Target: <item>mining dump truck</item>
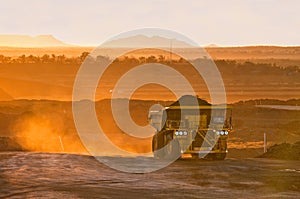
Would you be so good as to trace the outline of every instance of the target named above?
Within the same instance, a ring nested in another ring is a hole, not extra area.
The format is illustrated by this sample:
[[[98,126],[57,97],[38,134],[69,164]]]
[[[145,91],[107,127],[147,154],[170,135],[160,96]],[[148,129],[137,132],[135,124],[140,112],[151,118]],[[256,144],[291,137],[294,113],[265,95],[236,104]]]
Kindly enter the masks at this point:
[[[162,159],[175,158],[176,159],[184,156],[198,159],[221,160],[225,159],[227,152],[227,142],[228,136],[232,130],[231,118],[232,110],[228,105],[211,105],[206,101],[194,96],[182,96],[179,100],[167,107],[164,107],[157,110],[151,110],[149,113],[149,123],[155,128],[156,132],[152,140],[152,149],[154,158]],[[185,103],[181,104],[180,101],[189,101],[189,99],[196,100],[196,104],[189,105],[189,103]]]

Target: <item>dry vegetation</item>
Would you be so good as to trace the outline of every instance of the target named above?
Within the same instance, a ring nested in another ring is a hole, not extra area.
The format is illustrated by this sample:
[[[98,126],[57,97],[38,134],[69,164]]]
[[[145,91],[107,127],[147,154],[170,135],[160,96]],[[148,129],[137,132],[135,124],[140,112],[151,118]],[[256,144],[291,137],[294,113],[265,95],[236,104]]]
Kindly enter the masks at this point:
[[[89,53],[85,52],[77,57],[67,57],[63,55],[59,55],[27,56],[23,55],[15,58],[3,56],[0,56],[0,67],[1,71],[0,76],[0,100],[20,99],[25,98],[63,100],[71,100],[72,90],[76,74],[83,60],[87,57]],[[256,63],[249,61],[240,62],[232,60],[216,60],[215,62],[221,73],[227,93],[227,101],[232,102],[243,100],[262,98],[281,99],[285,100],[298,97],[300,92],[300,65],[292,65],[283,67],[272,63]],[[101,84],[97,92],[96,100],[103,99],[110,97],[109,91],[113,88],[117,78],[133,67],[143,63],[157,63],[168,64],[181,73],[193,84],[198,95],[210,101],[206,86],[203,80],[185,59],[177,59],[170,62],[164,55],[152,56],[144,56],[137,58],[126,55],[115,60],[111,65],[105,77],[105,84]],[[148,88],[147,93],[141,93],[135,96],[140,99],[153,99],[153,96],[157,96],[161,100],[168,100],[170,96],[158,96],[154,89]],[[94,59],[90,57],[87,59],[93,64],[97,64],[103,59],[109,59],[101,56]],[[204,58],[192,60],[191,62],[200,62],[205,64],[207,60]]]

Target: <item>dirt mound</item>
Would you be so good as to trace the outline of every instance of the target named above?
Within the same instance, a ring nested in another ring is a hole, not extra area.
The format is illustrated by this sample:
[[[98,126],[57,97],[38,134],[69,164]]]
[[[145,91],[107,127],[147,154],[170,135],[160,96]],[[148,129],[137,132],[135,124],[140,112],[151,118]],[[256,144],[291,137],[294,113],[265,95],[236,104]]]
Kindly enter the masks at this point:
[[[195,102],[197,99],[199,106],[204,105],[210,105],[207,101],[191,95],[186,95],[184,96],[183,96],[177,101],[171,104],[170,106],[180,106],[180,102],[181,103],[185,105],[194,105],[193,102]]]
[[[0,137],[0,151],[22,151],[23,149],[19,144],[10,138],[8,137]]]
[[[300,141],[293,144],[285,143],[280,144],[276,144],[270,147],[267,152],[260,156],[258,157],[267,158],[275,159],[294,160],[300,160]]]
[[[13,97],[6,92],[2,89],[0,87],[0,101],[6,101],[13,100]]]

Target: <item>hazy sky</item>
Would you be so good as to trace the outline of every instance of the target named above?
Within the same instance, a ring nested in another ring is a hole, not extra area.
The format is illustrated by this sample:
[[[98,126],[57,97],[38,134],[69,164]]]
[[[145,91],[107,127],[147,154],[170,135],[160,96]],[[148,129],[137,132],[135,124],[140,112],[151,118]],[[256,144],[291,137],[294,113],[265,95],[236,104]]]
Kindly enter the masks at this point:
[[[300,45],[300,1],[296,0],[281,0],[273,1],[269,0],[205,1],[193,0],[195,1],[183,0],[182,1],[162,0],[81,0],[0,0],[0,34],[24,34],[34,36],[41,34],[51,34],[63,41],[69,43],[83,45],[98,45],[113,36],[122,32],[134,29],[148,27],[155,27],[169,29],[179,32],[189,37],[200,45],[215,44],[223,46],[238,45]]]

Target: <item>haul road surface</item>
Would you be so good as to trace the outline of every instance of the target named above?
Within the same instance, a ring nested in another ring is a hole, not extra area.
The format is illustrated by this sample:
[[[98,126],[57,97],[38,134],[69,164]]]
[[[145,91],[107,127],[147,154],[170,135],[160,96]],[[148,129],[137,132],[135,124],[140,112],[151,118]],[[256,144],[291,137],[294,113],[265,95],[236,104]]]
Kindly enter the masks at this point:
[[[135,174],[123,173],[112,169],[100,163],[90,156],[80,155],[25,152],[2,152],[0,155],[0,198],[25,198],[116,198],[230,198],[299,198],[300,194],[300,161],[291,161],[260,159],[256,158],[250,159],[226,159],[223,161],[209,161],[185,159],[178,160],[167,167],[152,173],[142,174]],[[126,157],[123,162],[126,164]]]

